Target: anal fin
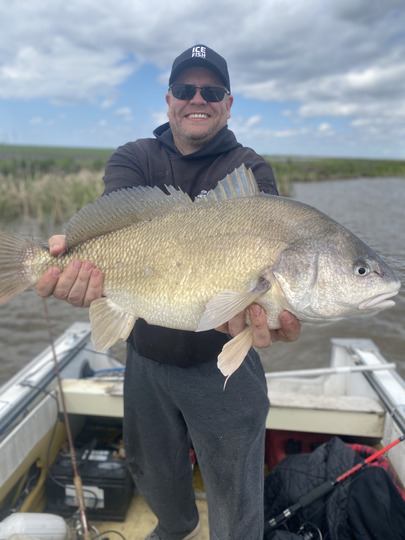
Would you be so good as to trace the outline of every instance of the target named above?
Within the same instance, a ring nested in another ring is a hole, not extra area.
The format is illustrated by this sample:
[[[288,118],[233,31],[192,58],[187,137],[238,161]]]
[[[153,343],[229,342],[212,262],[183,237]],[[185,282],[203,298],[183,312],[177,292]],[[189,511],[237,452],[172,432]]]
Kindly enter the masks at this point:
[[[128,337],[137,319],[135,315],[123,311],[110,299],[103,297],[92,302],[90,306],[89,312],[92,332],[91,337],[95,350],[100,352],[104,352],[117,342],[118,339],[126,340]]]

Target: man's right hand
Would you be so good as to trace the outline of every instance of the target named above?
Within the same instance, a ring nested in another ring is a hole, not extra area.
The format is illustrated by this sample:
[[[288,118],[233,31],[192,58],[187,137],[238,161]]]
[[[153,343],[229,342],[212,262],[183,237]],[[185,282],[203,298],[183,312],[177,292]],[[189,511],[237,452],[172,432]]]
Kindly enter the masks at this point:
[[[70,262],[68,266],[62,272],[59,268],[55,267],[48,270],[37,283],[36,288],[37,294],[42,297],[48,297],[53,295],[55,298],[65,300],[73,306],[82,307],[89,307],[90,303],[96,299],[102,297],[103,283],[103,276],[100,270],[94,267],[93,263],[89,261],[82,261],[77,259]],[[64,235],[56,235],[49,238],[49,250],[52,255],[57,256],[66,251],[66,239]]]

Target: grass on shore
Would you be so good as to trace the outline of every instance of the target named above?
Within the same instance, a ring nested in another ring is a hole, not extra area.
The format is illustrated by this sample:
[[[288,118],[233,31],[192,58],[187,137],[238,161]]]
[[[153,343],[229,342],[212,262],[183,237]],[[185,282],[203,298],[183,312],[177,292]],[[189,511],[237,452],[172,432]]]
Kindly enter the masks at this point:
[[[72,216],[84,205],[93,201],[101,195],[104,186],[102,180],[104,168],[107,160],[112,153],[112,149],[67,148],[0,145],[0,220],[9,221],[22,218],[24,219],[35,218],[41,226],[49,217],[56,224],[63,223]]]
[[[4,176],[14,176],[15,178],[36,177],[45,174],[71,174],[76,173],[83,169],[99,172],[103,170],[107,160],[113,152],[113,149],[70,148],[58,147],[44,147],[0,145],[0,174]]]
[[[364,177],[405,177],[405,161],[338,158],[280,158],[276,156],[269,156],[265,155],[264,158],[272,165],[279,189],[281,195],[290,196],[293,194],[293,186],[294,182],[316,182],[334,179],[350,179]]]
[[[101,195],[104,186],[101,180],[102,172],[95,172],[83,169],[74,174],[60,174],[50,173],[39,175],[33,177],[17,178],[13,176],[0,176],[0,218],[3,222],[21,218],[26,219],[35,218],[41,227],[50,216],[55,225],[63,223],[77,212],[80,208],[96,199]]]
[[[9,221],[23,217],[37,219],[41,225],[50,215],[55,223],[63,223],[83,206],[99,197],[103,190],[102,176],[106,161],[113,151],[109,149],[100,149],[32,147],[0,145],[0,220]],[[264,158],[270,162],[274,170],[280,194],[286,196],[292,196],[294,181],[313,182],[331,179],[339,179],[363,177],[405,177],[405,161],[360,159],[290,157],[265,155]]]

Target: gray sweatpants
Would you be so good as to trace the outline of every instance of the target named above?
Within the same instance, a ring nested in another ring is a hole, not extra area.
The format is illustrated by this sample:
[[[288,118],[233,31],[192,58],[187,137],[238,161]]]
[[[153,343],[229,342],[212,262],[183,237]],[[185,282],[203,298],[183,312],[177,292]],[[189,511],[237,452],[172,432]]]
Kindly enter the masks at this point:
[[[216,362],[209,362],[188,368],[179,368],[159,363],[139,356],[132,346],[128,344],[124,399],[124,439],[129,467],[139,490],[159,520],[157,532],[163,540],[180,540],[196,527],[198,516],[192,484],[192,471],[189,454],[191,439],[203,477],[207,494],[210,532],[210,540],[261,540],[263,536],[263,480],[265,421],[269,406],[266,382],[260,360],[256,352],[252,349],[239,369],[230,378],[224,391],[224,377],[217,368]]]

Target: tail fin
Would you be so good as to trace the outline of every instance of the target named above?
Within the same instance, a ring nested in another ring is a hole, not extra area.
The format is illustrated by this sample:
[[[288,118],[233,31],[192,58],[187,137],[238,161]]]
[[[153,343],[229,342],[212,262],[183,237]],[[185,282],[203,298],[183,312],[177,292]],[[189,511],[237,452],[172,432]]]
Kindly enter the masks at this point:
[[[36,280],[27,270],[25,263],[40,247],[37,243],[6,233],[0,232],[0,305],[5,303],[31,286],[35,284]]]

